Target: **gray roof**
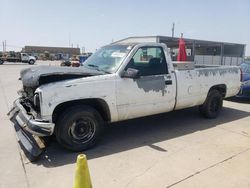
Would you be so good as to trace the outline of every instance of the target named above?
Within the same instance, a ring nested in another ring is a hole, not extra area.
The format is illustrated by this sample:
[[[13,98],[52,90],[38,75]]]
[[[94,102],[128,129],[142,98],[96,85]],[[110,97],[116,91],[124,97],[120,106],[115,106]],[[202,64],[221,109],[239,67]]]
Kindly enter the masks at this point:
[[[158,39],[160,43],[163,39],[164,40],[176,42],[181,38],[175,37],[165,36],[157,35],[155,36],[138,36],[130,37],[120,40],[119,40],[113,43],[121,43],[127,41],[125,40],[129,40],[144,39],[155,38],[156,42]],[[246,44],[235,43],[229,42],[216,41],[212,41],[196,39],[184,38],[184,39],[186,43],[190,42],[192,43],[194,42],[199,43],[203,44],[201,43],[208,44],[218,44],[235,45],[240,45],[245,46]]]

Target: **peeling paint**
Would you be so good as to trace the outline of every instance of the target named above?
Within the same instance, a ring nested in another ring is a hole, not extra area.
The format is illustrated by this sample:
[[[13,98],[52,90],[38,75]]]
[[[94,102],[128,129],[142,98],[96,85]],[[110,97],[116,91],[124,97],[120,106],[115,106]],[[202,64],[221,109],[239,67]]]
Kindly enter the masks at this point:
[[[75,84],[72,84],[64,86],[69,88],[70,87],[74,87],[78,85]]]
[[[198,69],[197,68],[199,78],[201,76],[209,77],[207,76],[211,75],[215,76],[219,74],[221,76],[223,76],[228,73],[233,74],[239,74],[239,69],[236,67],[227,67],[226,69],[222,68],[224,69],[219,68],[219,69],[212,68]]]
[[[164,76],[154,76],[152,77],[143,77],[139,79],[134,80],[136,83],[138,87],[138,88],[142,89],[146,92],[152,91],[156,92],[160,92],[160,91],[162,92],[162,96],[164,96],[165,92],[165,80]]]

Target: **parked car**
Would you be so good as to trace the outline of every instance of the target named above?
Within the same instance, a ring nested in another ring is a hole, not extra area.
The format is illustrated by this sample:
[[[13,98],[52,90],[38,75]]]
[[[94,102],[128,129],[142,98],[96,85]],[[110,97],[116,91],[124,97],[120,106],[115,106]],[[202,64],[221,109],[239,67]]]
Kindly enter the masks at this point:
[[[242,85],[240,91],[237,95],[236,97],[245,98],[250,98],[250,61],[245,61],[245,62],[241,64],[242,76]]]
[[[19,92],[20,98],[14,101],[14,105],[9,114],[10,119],[14,123],[20,142],[24,148],[35,157],[39,155],[44,148],[41,141],[42,137],[55,134],[57,140],[64,148],[74,151],[82,151],[92,147],[100,138],[106,123],[116,122],[161,113],[187,108],[195,106],[199,106],[200,113],[207,118],[216,118],[219,114],[223,105],[223,99],[229,97],[234,96],[239,92],[241,84],[241,74],[239,66],[216,66],[196,65],[192,62],[172,62],[166,45],[159,43],[141,43],[121,43],[104,46],[87,59],[81,67],[77,68],[69,67],[38,66],[21,71],[21,78],[23,86],[23,90]]]
[[[69,58],[69,60],[64,60],[60,65],[60,66],[75,67],[80,67],[81,65],[80,61],[76,58]]]
[[[65,66],[70,67],[71,65],[71,61],[69,60],[66,60],[62,61],[63,62],[59,65],[61,66]]]

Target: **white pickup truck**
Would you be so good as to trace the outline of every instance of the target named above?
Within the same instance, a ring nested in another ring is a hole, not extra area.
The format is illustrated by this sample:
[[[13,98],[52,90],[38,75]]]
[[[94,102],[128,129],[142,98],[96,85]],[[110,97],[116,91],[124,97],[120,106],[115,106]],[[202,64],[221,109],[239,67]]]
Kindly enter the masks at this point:
[[[33,56],[31,56],[26,53],[22,53],[16,52],[18,53],[12,53],[11,55],[3,56],[5,57],[0,57],[0,65],[1,65],[5,62],[15,62],[30,63],[28,64],[32,65],[36,62],[36,58]]]
[[[198,106],[202,115],[208,118],[216,118],[221,110],[223,102],[223,98],[234,96],[239,92],[241,84],[241,72],[239,67],[233,66],[215,66],[195,65],[190,62],[172,62],[166,45],[158,43],[119,43],[105,46],[100,49],[89,58],[86,61],[80,68],[43,66],[26,69],[21,71],[21,79],[23,83],[23,89],[19,91],[20,98],[15,101],[12,109],[9,113],[10,119],[14,122],[17,133],[22,144],[33,156],[39,155],[44,146],[40,139],[43,137],[55,134],[58,142],[64,147],[70,150],[77,151],[81,151],[90,148],[96,143],[107,123],[120,121],[162,113],[194,106]]]

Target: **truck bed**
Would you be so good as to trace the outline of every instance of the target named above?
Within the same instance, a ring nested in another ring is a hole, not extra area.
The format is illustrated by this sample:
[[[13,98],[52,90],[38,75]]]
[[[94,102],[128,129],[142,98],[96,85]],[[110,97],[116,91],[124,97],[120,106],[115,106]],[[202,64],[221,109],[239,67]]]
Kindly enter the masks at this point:
[[[177,70],[190,70],[195,69],[210,68],[214,68],[218,67],[227,68],[233,67],[234,66],[229,66],[217,65],[201,64],[196,64],[193,62],[189,62],[177,61],[173,61],[173,65],[176,71]]]
[[[180,109],[193,106],[199,105],[203,103],[206,98],[210,88],[214,85],[219,85],[225,89],[225,93],[224,98],[230,97],[236,95],[238,92],[241,84],[240,79],[240,68],[237,66],[229,66],[207,65],[202,65],[196,64],[196,65],[192,62],[172,62],[175,70],[175,75],[177,80],[182,80],[181,82],[177,82],[177,98],[176,109]]]

